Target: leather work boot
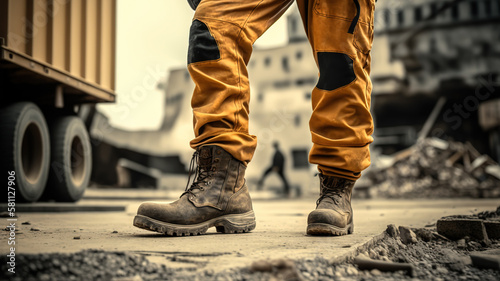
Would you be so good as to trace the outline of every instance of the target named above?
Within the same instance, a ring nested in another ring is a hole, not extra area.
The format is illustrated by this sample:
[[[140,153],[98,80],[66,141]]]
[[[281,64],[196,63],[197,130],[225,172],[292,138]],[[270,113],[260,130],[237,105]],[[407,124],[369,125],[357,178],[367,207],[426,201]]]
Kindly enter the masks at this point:
[[[256,225],[251,199],[244,178],[246,166],[220,147],[216,146],[204,146],[197,149],[193,156],[190,166],[190,174],[195,163],[197,164],[193,183],[189,185],[190,179],[185,191],[178,200],[170,203],[146,202],[141,204],[134,219],[134,226],[172,236],[183,236],[203,234],[211,227],[215,226],[217,231],[223,233],[241,233],[253,230]]]
[[[307,235],[344,235],[353,233],[353,214],[351,204],[351,199],[352,191],[355,182],[353,181],[342,178],[320,175],[320,197],[317,201],[317,208],[309,214],[308,218]]]

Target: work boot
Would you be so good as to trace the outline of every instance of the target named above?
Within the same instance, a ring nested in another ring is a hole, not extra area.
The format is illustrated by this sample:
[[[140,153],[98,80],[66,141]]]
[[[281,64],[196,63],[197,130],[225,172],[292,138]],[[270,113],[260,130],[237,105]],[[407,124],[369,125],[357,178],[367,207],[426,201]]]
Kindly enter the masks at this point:
[[[347,179],[329,176],[327,176],[320,174],[320,196],[318,200],[316,209],[309,214],[307,232],[308,235],[344,235],[353,233],[353,214],[351,204],[351,200],[352,190],[355,182]]]
[[[224,150],[217,146],[204,146],[197,149],[193,156],[190,166],[190,177],[195,163],[197,164],[193,183],[189,186],[190,178],[185,191],[178,200],[170,203],[146,202],[141,204],[134,219],[134,226],[172,236],[183,236],[203,234],[211,227],[215,226],[217,231],[223,233],[241,233],[253,230],[256,225],[252,204],[244,177],[246,166]]]

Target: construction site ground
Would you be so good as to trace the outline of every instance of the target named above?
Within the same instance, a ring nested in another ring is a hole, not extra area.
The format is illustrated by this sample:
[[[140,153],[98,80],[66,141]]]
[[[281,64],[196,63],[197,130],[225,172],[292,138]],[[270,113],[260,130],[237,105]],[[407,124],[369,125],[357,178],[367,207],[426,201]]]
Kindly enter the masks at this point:
[[[254,261],[285,258],[293,260],[321,258],[333,262],[341,261],[356,254],[359,249],[377,240],[389,224],[418,227],[435,224],[436,220],[444,216],[458,214],[469,214],[487,210],[494,210],[498,205],[498,199],[425,199],[405,200],[355,199],[353,203],[355,227],[354,234],[340,237],[308,237],[305,232],[308,213],[315,208],[315,198],[254,200],[254,208],[257,219],[257,227],[253,232],[242,234],[219,234],[213,229],[209,229],[206,235],[187,237],[166,237],[161,234],[147,231],[133,227],[132,222],[139,204],[146,199],[158,198],[164,201],[175,200],[159,191],[101,191],[94,189],[89,192],[86,198],[75,204],[48,203],[18,204],[16,240],[16,255],[50,253],[72,253],[91,249],[142,255],[152,262],[181,271],[191,272],[210,271],[215,273],[232,268],[249,267]],[[2,235],[0,239],[2,253],[8,252],[8,235]],[[17,263],[16,268],[21,269],[25,265]],[[7,226],[7,218],[1,218]]]

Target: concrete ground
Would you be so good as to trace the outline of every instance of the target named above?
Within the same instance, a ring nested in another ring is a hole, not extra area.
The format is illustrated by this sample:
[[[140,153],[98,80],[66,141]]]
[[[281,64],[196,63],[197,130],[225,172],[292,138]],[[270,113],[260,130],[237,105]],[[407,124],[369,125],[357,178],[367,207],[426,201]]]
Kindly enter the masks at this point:
[[[116,211],[111,207],[110,211],[46,212],[28,212],[35,204],[22,205],[24,212],[18,212],[16,243],[16,254],[31,253],[74,252],[86,249],[100,249],[108,251],[131,252],[148,254],[150,260],[177,268],[209,269],[217,271],[232,267],[249,266],[252,261],[262,259],[289,258],[294,259],[313,258],[318,255],[330,260],[341,260],[355,252],[357,248],[371,241],[383,232],[388,224],[404,225],[414,227],[422,227],[433,223],[438,219],[446,215],[475,213],[486,210],[495,210],[498,205],[498,199],[398,200],[353,200],[355,226],[354,234],[340,237],[311,237],[305,235],[307,215],[315,206],[315,198],[284,200],[254,200],[254,208],[257,218],[257,226],[254,231],[244,234],[217,234],[214,227],[205,235],[189,237],[168,237],[133,227],[132,220],[141,201],[136,199],[130,199],[130,192],[120,196],[120,191],[111,192],[94,190],[90,192],[87,198],[78,202],[76,206],[125,206],[125,211]],[[7,235],[3,234],[0,238],[0,248],[2,253],[8,252]],[[158,197],[158,193],[150,192],[144,197]],[[98,199],[101,193],[106,200]],[[7,225],[7,218],[0,218]],[[57,203],[45,203],[45,205],[54,205]]]

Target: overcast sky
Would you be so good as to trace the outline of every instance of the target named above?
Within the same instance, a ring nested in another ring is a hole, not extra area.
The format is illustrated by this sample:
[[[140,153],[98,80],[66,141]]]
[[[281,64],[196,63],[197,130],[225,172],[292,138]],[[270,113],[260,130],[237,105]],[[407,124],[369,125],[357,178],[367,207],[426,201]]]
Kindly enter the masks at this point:
[[[181,67],[186,64],[189,28],[194,13],[185,0],[118,0],[117,5],[117,17],[116,90],[118,94],[117,103],[110,105],[100,105],[99,108],[109,116],[113,125],[119,127],[133,130],[158,128],[162,117],[163,105],[163,97],[156,87],[157,82],[168,75],[168,69]],[[256,46],[263,47],[281,45],[286,42],[286,34],[285,17],[282,17],[267,33],[256,42]]]

